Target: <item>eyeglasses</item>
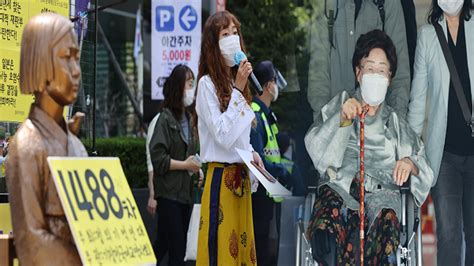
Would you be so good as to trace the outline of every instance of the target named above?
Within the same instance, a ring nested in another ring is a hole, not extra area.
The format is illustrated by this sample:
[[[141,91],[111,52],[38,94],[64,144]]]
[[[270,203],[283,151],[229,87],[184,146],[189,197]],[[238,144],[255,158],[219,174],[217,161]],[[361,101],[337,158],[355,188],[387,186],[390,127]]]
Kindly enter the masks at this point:
[[[370,63],[366,63],[365,65],[361,65],[360,67],[363,72],[366,73],[375,73],[380,74],[388,78],[391,74],[391,71],[387,68],[389,67],[375,67],[374,64]]]

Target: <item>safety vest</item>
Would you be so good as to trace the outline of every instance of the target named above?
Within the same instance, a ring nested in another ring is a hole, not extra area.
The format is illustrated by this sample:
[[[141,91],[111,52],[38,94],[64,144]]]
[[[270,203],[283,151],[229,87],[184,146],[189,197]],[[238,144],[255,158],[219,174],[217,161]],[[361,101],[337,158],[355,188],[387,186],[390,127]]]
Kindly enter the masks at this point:
[[[4,159],[2,163],[0,165],[0,178],[4,178],[5,176],[5,170],[6,158],[2,158]]]
[[[256,102],[252,102],[251,106],[253,111],[260,114],[264,123],[265,129],[267,136],[267,142],[263,150],[264,152],[265,159],[273,163],[281,163],[282,158],[281,157],[276,135],[278,133],[278,129],[275,123],[269,126],[268,120],[263,112],[261,112],[261,108]],[[283,201],[283,197],[272,197],[274,201],[279,203]]]
[[[264,148],[264,155],[267,160],[274,163],[279,163],[281,162],[281,158],[280,151],[276,137],[278,133],[278,129],[276,125],[276,124],[269,125],[268,120],[265,115],[264,112],[260,112],[261,108],[257,103],[253,102],[251,106],[253,111],[256,112],[260,113],[261,116],[264,123],[265,128],[267,137],[267,142]]]
[[[281,159],[281,163],[282,163],[289,173],[290,174],[292,174],[293,170],[294,162],[283,157]]]

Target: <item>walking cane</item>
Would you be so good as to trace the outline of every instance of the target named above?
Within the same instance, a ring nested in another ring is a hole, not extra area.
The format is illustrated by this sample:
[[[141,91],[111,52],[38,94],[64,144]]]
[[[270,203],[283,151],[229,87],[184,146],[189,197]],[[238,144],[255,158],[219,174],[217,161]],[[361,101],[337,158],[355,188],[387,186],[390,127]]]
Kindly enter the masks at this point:
[[[364,131],[365,117],[368,111],[368,105],[366,105],[362,108],[362,112],[360,115],[360,207],[359,211],[360,227],[360,265],[363,266],[364,264],[364,242],[365,234],[364,230],[365,224],[365,209],[364,200],[365,196],[364,183],[365,166],[364,165]]]

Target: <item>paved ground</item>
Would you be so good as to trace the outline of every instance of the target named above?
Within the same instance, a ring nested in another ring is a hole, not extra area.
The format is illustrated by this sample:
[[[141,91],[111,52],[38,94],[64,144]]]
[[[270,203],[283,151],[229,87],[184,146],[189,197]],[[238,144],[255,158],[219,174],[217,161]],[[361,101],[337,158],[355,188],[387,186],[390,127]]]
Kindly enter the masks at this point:
[[[423,237],[423,261],[425,266],[435,266],[436,264],[436,247],[435,236],[432,234],[424,234]]]

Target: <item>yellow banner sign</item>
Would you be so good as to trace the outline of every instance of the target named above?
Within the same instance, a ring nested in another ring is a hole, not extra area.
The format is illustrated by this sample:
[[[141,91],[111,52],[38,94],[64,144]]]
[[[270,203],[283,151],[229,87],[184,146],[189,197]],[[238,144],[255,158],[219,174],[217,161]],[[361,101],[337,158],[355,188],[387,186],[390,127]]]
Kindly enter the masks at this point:
[[[12,232],[11,216],[10,205],[7,203],[0,203],[0,234],[8,234]]]
[[[55,12],[67,17],[69,16],[69,0],[0,0],[0,121],[21,122],[25,120],[28,114],[30,106],[33,101],[33,96],[29,95],[23,95],[20,93],[19,80],[19,70],[21,41],[23,30],[29,18],[44,12]]]
[[[103,158],[99,157],[89,158],[48,157],[48,162],[57,190],[82,261],[84,265],[139,265],[156,263],[154,253],[143,222],[118,158]]]

